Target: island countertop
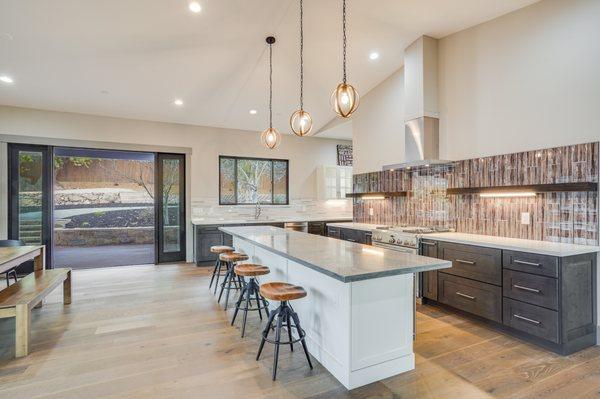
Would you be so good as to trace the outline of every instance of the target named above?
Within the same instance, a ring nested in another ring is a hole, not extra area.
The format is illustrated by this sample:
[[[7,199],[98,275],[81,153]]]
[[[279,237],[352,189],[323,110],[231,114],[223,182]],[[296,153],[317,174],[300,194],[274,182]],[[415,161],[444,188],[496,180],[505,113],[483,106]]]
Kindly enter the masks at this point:
[[[246,241],[343,282],[359,281],[389,276],[442,269],[451,267],[451,262],[443,260],[359,244],[342,240],[268,226],[256,226],[230,227],[224,226],[219,229],[235,237]]]

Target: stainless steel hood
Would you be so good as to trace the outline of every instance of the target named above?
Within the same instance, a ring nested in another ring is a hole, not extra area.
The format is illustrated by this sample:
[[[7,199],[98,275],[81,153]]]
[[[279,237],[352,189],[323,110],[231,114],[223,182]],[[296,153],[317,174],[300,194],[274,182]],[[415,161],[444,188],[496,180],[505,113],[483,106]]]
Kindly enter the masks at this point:
[[[437,78],[438,72],[437,63],[438,41],[430,37],[422,36],[405,49],[404,62],[404,113],[405,126],[404,133],[405,149],[404,160],[396,164],[383,166],[383,170],[422,167],[438,164],[445,164],[450,162],[439,159],[439,122],[437,108]]]
[[[439,159],[439,119],[431,117],[424,116],[410,120],[405,123],[405,162],[383,166],[383,170],[404,169],[403,168],[427,167],[432,165],[449,163],[451,162]]]

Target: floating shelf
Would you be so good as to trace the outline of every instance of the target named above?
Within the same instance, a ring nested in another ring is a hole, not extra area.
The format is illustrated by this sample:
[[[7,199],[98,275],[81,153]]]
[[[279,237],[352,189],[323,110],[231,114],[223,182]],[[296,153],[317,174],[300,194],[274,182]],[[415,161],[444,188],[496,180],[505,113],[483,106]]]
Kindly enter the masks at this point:
[[[449,195],[492,193],[512,193],[533,192],[537,193],[554,192],[583,192],[598,191],[598,183],[588,182],[581,182],[579,183],[566,183],[544,184],[530,185],[508,186],[478,187],[456,188],[448,188],[446,192]]]
[[[355,198],[376,197],[382,197],[386,198],[395,197],[403,197],[407,195],[407,191],[399,191],[397,192],[376,192],[354,193],[348,193],[347,192],[346,197],[351,198]]]

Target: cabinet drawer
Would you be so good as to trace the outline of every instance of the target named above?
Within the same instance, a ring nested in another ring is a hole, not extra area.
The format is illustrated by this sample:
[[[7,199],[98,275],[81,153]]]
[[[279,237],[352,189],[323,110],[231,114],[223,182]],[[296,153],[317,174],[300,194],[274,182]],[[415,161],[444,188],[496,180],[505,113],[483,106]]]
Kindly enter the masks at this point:
[[[559,344],[558,312],[533,305],[506,298],[504,298],[503,312],[504,325]]]
[[[510,270],[505,270],[503,277],[503,292],[504,296],[527,303],[552,309],[558,310],[558,280],[554,278],[536,275]]]
[[[500,286],[502,282],[501,250],[467,245],[439,242],[438,258],[452,261],[452,268],[443,270],[444,272]]]
[[[366,244],[366,232],[360,231],[362,230],[349,229],[341,228],[340,231],[340,238],[347,241]]]
[[[558,258],[552,256],[512,251],[504,251],[503,256],[503,262],[504,268],[552,277],[558,277]]]
[[[422,280],[423,282],[422,287],[423,293],[422,291],[422,296],[429,299],[436,300],[438,299],[438,271],[429,271],[422,274]]]
[[[438,272],[438,301],[464,311],[501,323],[502,321],[502,292],[500,287],[455,276],[440,272]]]

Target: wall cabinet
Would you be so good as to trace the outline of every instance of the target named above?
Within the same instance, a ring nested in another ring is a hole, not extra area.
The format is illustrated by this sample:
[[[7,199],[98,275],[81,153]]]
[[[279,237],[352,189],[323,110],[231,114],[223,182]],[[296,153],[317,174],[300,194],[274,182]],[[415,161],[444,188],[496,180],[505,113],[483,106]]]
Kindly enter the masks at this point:
[[[352,167],[348,166],[328,166],[322,165],[317,168],[317,190],[318,198],[322,200],[337,199],[342,199],[346,198],[346,194],[352,192],[353,176]]]
[[[421,253],[425,256],[441,258],[452,261],[453,268],[423,274],[422,286],[424,303],[438,303],[489,321],[492,326],[561,354],[566,355],[594,345],[596,341],[596,253],[559,257],[437,241],[425,239],[421,243]]]

